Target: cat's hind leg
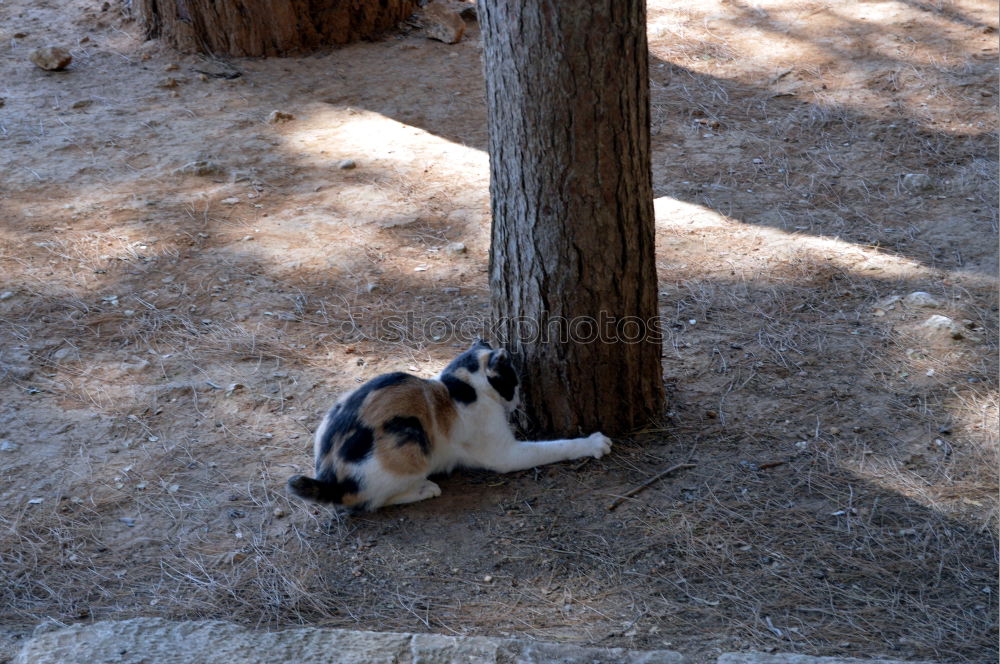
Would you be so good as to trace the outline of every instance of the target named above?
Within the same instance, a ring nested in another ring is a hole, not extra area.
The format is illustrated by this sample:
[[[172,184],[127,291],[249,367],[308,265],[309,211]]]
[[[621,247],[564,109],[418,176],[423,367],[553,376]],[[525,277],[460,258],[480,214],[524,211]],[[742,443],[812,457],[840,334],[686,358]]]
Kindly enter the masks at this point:
[[[422,479],[413,484],[405,490],[390,497],[382,504],[387,505],[396,505],[412,503],[440,496],[442,492],[440,488],[436,483],[426,479]]]

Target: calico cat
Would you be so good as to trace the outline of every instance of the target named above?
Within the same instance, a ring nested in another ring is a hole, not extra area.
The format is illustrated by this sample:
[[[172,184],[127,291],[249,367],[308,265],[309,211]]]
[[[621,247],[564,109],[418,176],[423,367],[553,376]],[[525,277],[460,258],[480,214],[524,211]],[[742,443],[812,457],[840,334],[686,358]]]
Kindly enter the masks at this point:
[[[296,496],[316,502],[341,505],[356,512],[373,511],[385,505],[412,503],[441,495],[441,488],[427,476],[450,471],[459,466],[507,472],[588,456],[599,458],[610,451],[612,441],[601,433],[575,439],[529,442],[516,440],[507,419],[518,403],[518,378],[506,349],[495,350],[481,339],[450,363],[435,379],[424,379],[400,372],[381,375],[342,397],[329,411],[315,434],[314,445],[316,479],[297,474],[288,480],[288,489]]]

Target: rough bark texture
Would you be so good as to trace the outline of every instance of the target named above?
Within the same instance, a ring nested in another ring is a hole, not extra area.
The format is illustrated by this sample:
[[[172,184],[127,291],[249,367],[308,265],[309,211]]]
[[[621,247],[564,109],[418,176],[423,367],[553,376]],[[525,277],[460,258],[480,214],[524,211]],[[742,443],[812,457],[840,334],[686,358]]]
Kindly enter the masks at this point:
[[[657,315],[649,126],[648,58],[644,0],[598,0],[582,3],[553,0],[480,0],[489,124],[492,210],[491,289],[495,330],[517,359],[524,382],[525,428],[555,435],[573,435],[599,430],[612,434],[627,432],[659,418],[663,407],[661,343],[652,324]],[[557,338],[562,323],[574,338]],[[535,330],[554,332],[548,340],[534,335]]]
[[[132,14],[144,29],[146,38],[164,38],[180,51],[237,56],[272,56],[312,50],[326,46],[351,42],[373,37],[393,27],[412,13],[418,4],[415,0],[131,0]]]

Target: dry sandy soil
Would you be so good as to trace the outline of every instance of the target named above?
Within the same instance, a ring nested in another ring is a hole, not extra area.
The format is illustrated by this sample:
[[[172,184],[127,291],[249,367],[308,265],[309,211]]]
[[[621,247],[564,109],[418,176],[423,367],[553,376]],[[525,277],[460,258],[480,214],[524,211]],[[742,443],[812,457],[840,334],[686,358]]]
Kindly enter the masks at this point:
[[[610,457],[508,475],[462,472],[444,480],[442,498],[354,519],[288,500],[283,481],[310,468],[310,433],[336,394],[380,373],[400,369],[433,376],[462,345],[440,323],[486,314],[489,201],[479,30],[451,47],[412,30],[311,57],[220,62],[179,55],[148,41],[114,8],[96,1],[4,0],[0,9],[0,620],[8,626],[7,655],[20,632],[45,618],[64,623],[121,617],[224,618],[269,628],[302,624],[531,637],[600,645],[679,649],[698,661],[735,649],[983,662],[997,659],[997,14],[993,2],[931,0],[650,2],[649,13],[658,258],[662,311],[670,326],[663,360],[670,401],[663,425],[619,441]],[[75,60],[66,72],[46,73],[28,62],[30,50],[50,43],[70,48]],[[666,468],[684,460],[696,466],[668,476],[611,511],[612,500]],[[410,313],[407,330],[386,329],[387,316]],[[931,316],[947,316],[955,327],[928,328]],[[295,117],[268,123],[274,109]]]

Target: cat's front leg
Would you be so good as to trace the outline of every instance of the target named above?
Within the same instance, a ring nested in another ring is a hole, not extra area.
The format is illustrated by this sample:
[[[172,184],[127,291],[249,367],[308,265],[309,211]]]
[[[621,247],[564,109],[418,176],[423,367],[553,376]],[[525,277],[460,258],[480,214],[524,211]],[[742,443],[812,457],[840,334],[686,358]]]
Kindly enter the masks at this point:
[[[499,472],[509,472],[531,468],[556,462],[587,457],[600,458],[611,450],[611,440],[601,433],[595,433],[590,436],[583,438],[542,441],[517,441],[512,436],[502,441],[494,441],[484,449],[478,461],[482,467]]]

